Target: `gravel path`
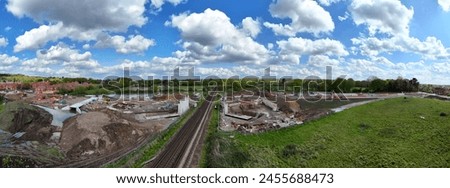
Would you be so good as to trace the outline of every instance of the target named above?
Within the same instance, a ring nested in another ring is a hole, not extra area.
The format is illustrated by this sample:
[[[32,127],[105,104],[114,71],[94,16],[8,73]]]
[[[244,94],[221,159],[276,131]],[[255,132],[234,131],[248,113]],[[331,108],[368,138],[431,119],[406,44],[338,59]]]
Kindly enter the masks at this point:
[[[354,103],[353,103],[336,108],[330,110],[335,113],[341,112],[348,109],[355,107],[360,106],[374,102],[380,101],[385,99],[376,99],[374,100],[365,101]]]

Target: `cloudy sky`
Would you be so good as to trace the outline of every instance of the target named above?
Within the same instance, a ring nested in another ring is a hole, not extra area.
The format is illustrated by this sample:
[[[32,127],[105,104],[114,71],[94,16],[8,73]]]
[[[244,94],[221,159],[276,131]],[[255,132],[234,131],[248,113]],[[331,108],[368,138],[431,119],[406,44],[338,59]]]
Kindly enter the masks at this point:
[[[301,78],[312,75],[324,77],[325,66],[333,66],[334,76],[347,75],[347,78],[366,79],[373,75],[381,78],[416,77],[421,83],[450,84],[450,0],[304,0],[125,0],[0,0],[0,73],[20,73],[29,75],[102,78],[109,75],[121,75],[124,67],[130,67],[132,74],[141,77],[167,75],[176,67],[180,67],[182,71],[194,67],[197,74],[202,76],[213,75],[222,77],[254,75],[260,75],[270,66],[273,75]]]

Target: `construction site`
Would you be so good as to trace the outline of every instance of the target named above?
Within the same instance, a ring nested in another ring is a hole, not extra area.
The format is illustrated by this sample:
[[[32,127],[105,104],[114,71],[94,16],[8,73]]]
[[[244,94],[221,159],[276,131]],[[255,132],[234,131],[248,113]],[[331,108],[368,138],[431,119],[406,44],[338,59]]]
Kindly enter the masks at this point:
[[[31,92],[9,92],[5,97],[7,101],[0,116],[0,155],[3,167],[62,167],[67,166],[76,167],[80,165],[93,164],[92,166],[101,166],[104,162],[121,156],[135,149],[168,127],[191,108],[196,107],[197,103],[182,95],[165,96],[121,95],[81,96],[53,95],[42,98]]]
[[[400,94],[364,94],[350,93],[339,96],[335,94],[325,93],[316,93],[312,96],[307,97],[298,95],[281,93],[264,93],[264,95],[228,95],[221,99],[221,103],[222,111],[220,119],[220,129],[224,131],[238,131],[244,133],[257,133],[280,128],[303,124],[305,122],[317,119],[330,114],[338,112],[351,107],[364,104],[368,102],[391,97],[398,97]]]
[[[233,131],[237,130],[241,132],[254,133],[288,126],[296,124],[302,124],[302,122],[296,117],[301,109],[297,102],[286,102],[282,105],[278,105],[278,103],[265,98],[252,96],[240,95],[238,96],[230,96],[226,98],[222,98],[221,104],[223,111],[221,118],[221,129],[225,131]],[[279,110],[283,107],[283,111]]]
[[[32,90],[21,90],[8,85],[8,88],[0,93],[6,102],[0,114],[0,159],[2,167],[99,167],[122,158],[148,144],[166,130],[176,123],[190,109],[197,108],[197,111],[184,122],[182,128],[169,139],[167,146],[161,149],[161,153],[154,158],[141,164],[150,167],[195,167],[200,157],[202,145],[211,114],[211,108],[220,108],[219,129],[226,132],[235,131],[246,134],[253,134],[302,124],[333,113],[337,113],[351,107],[382,99],[403,96],[403,93],[379,93],[375,94],[361,93],[348,93],[339,95],[324,92],[289,94],[278,92],[263,92],[250,95],[246,93],[226,94],[219,92],[212,92],[207,101],[198,106],[200,93],[192,93],[192,96],[179,94],[161,95],[141,95],[137,94],[117,95],[92,95],[78,96],[55,93],[55,87],[41,82]],[[209,102],[217,95],[221,103]]]

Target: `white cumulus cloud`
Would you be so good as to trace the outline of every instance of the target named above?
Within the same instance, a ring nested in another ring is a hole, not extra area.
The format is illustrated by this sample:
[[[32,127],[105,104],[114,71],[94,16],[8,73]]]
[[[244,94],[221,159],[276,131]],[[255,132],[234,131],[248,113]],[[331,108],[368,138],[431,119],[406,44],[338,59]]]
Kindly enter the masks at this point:
[[[408,8],[402,4],[400,0],[357,0],[353,0],[349,8],[353,18],[354,22],[358,25],[364,24],[368,26],[369,31],[371,35],[378,33],[383,33],[393,35],[409,35],[409,24],[413,16],[414,12],[413,8]]]
[[[77,49],[74,49],[68,46],[63,43],[58,43],[57,45],[53,46],[48,49],[44,50],[38,50],[36,53],[36,58],[30,59],[22,62],[22,66],[29,68],[38,67],[43,68],[49,68],[46,66],[53,65],[61,65],[65,68],[87,69],[89,69],[100,67],[100,64],[96,61],[92,59],[92,54],[89,52],[80,53]],[[46,70],[42,69],[40,70]]]
[[[152,7],[158,11],[160,11],[162,7],[166,2],[171,3],[171,4],[176,6],[177,5],[186,1],[188,0],[150,0]]]
[[[446,12],[450,11],[450,0],[438,0],[438,3],[445,12]]]
[[[95,0],[97,1],[83,0],[76,1],[70,0],[8,0],[8,4],[6,6],[7,10],[17,17],[22,17],[27,16],[39,23],[50,22],[62,22],[67,26],[71,26],[83,29],[83,30],[98,29],[103,29],[117,31],[123,31],[132,25],[141,26],[145,24],[148,19],[143,16],[146,0],[129,0],[125,1],[107,0]]]
[[[115,35],[117,36],[112,36],[104,35],[106,36],[101,36],[95,45],[95,47],[102,48],[112,48],[116,49],[116,52],[124,54],[135,53],[141,53],[146,51],[150,47],[155,45],[155,44],[154,40],[145,38],[141,35],[131,36],[128,37],[128,41],[126,37]]]
[[[185,13],[178,15],[172,16],[171,21],[166,23],[167,26],[171,26],[179,29],[183,40],[182,45],[185,51],[178,51],[174,53],[175,57],[179,58],[186,62],[193,64],[197,64],[207,62],[228,62],[243,63],[260,64],[268,61],[269,51],[262,45],[255,41],[243,31],[232,24],[229,17],[224,13],[218,10],[207,9],[201,13],[195,13],[189,14]]]
[[[52,25],[41,25],[40,27],[29,30],[31,31],[27,31],[22,35],[17,37],[16,40],[17,44],[14,47],[14,52],[18,52],[29,49],[37,49],[43,47],[47,43],[51,41],[56,41],[69,35],[73,35],[74,36],[80,33],[77,29],[65,27],[62,22]],[[96,36],[90,36],[89,39],[94,39]]]
[[[445,47],[441,41],[435,37],[428,37],[423,41],[413,37],[405,36],[398,36],[396,37],[381,39],[373,37],[365,38],[353,38],[352,40],[353,44],[357,46],[357,50],[363,55],[368,56],[377,56],[383,53],[399,52],[414,53],[420,55],[426,59],[441,59],[450,57],[450,49]]]
[[[242,21],[242,25],[244,32],[249,33],[247,34],[253,38],[257,37],[261,31],[261,23],[257,20],[255,20],[250,17],[247,17]]]
[[[6,38],[2,37],[0,37],[0,47],[6,47],[8,44],[8,40]]]
[[[300,64],[300,59],[302,55],[323,55],[340,57],[349,55],[345,47],[340,41],[328,39],[323,39],[313,40],[301,38],[290,38],[287,40],[278,41],[277,43],[280,49],[280,57],[282,61],[284,61],[295,64]]]
[[[332,59],[328,56],[322,55],[313,55],[315,56],[310,56],[308,61],[308,65],[310,65],[316,67],[325,69],[325,67],[330,66],[334,67],[338,67],[340,63],[340,61],[336,59]]]
[[[14,56],[10,56],[6,54],[1,54],[0,57],[0,65],[4,66],[8,66],[13,64],[19,62],[19,58],[18,58]]]
[[[329,6],[334,3],[336,3],[341,1],[343,0],[318,0],[319,3],[325,6]]]
[[[125,32],[131,26],[142,26],[147,23],[147,18],[144,16],[146,0],[129,0],[125,1],[107,0],[99,0],[95,1],[83,0],[78,1],[66,0],[9,0],[5,8],[18,18],[27,17],[42,25],[27,32],[16,38],[17,44],[13,49],[17,52],[29,49],[36,49],[41,47],[51,41],[56,41],[63,38],[69,38],[73,40],[94,40],[97,35],[102,32]]]
[[[315,1],[309,0],[278,0],[273,2],[270,6],[269,11],[273,17],[283,19],[288,18],[292,21],[289,25],[277,24],[266,22],[265,21],[264,26],[270,28],[278,35],[294,36],[300,32],[307,32],[316,34],[316,35],[322,32],[330,32],[334,30],[335,26],[331,16],[329,12],[328,12]]]

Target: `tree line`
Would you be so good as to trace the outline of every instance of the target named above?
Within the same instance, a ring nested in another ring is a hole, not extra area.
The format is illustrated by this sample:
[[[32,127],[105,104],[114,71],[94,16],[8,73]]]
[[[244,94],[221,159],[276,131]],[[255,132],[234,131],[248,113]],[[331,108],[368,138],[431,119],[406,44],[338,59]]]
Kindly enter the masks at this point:
[[[193,92],[194,86],[200,86],[203,90],[207,90],[210,82],[214,83],[219,90],[239,92],[244,90],[251,91],[286,92],[291,92],[295,93],[311,91],[328,92],[334,92],[357,93],[361,92],[365,93],[372,92],[415,92],[419,91],[419,82],[416,78],[410,79],[401,78],[384,80],[376,77],[372,77],[366,80],[358,81],[351,78],[347,79],[339,78],[332,80],[294,79],[275,79],[271,80],[254,78],[234,79],[210,79],[201,81],[195,80],[167,80],[163,79],[147,80],[134,80],[122,77],[109,80],[104,80],[99,87],[93,88],[80,88],[76,91],[70,91],[79,94],[84,93],[89,90],[93,93],[103,93],[108,91],[129,93],[132,88],[136,89],[139,88],[151,92],[166,92],[170,91],[175,92],[179,91],[180,87],[187,87],[188,91]],[[68,93],[66,90],[60,93]],[[86,80],[77,80],[81,82]],[[102,90],[98,89],[105,88]]]

